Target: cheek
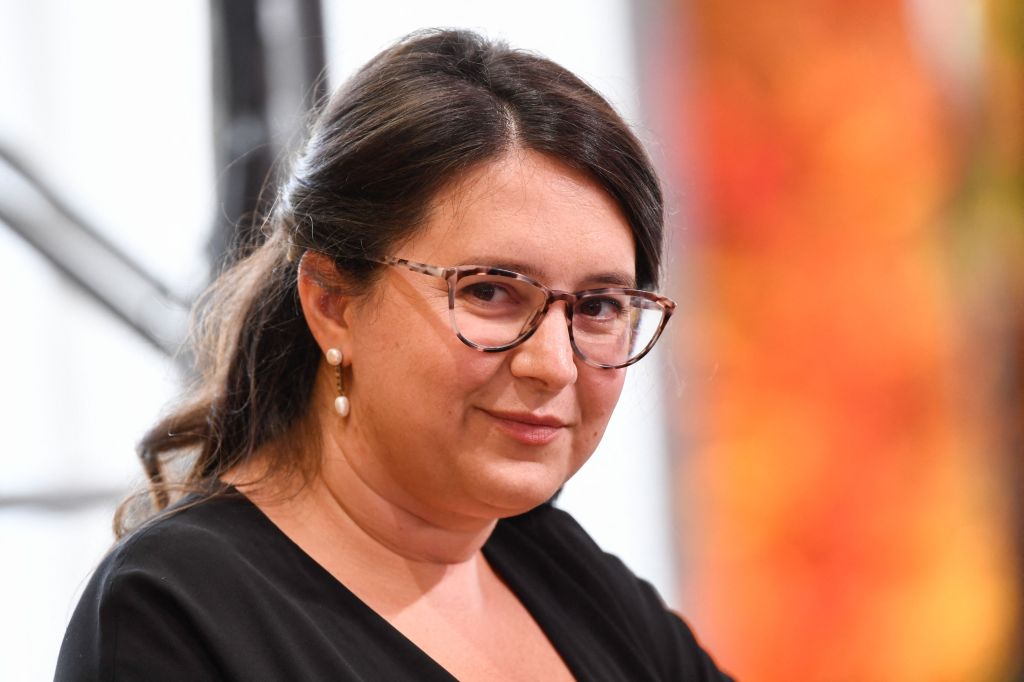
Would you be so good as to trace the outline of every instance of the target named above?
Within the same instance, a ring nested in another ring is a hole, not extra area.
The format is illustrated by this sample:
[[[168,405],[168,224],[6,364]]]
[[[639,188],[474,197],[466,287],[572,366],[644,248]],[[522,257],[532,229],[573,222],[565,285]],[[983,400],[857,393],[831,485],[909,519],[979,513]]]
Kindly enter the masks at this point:
[[[624,386],[625,370],[606,370],[587,367],[587,371],[580,374],[579,388],[582,422],[586,436],[596,442],[603,434]]]
[[[617,403],[624,386],[626,370],[622,369],[612,370],[592,368],[592,372],[586,375],[586,384],[585,389],[587,398],[596,409],[606,412],[606,419]]]
[[[418,307],[410,305],[392,291],[362,304],[352,322],[354,347],[353,365],[362,365],[368,381],[368,389],[401,397],[410,394],[412,398],[429,396],[431,390],[440,388],[437,377],[451,371],[453,364],[446,350],[451,334],[446,324],[447,320],[440,312],[421,302]]]
[[[389,339],[375,349],[371,349],[373,369],[367,372],[367,386],[388,404],[385,408],[393,418],[401,417],[404,423],[416,425],[431,432],[444,431],[445,427],[459,429],[467,406],[475,403],[477,396],[489,390],[503,358],[496,354],[484,354],[465,346],[451,333],[451,339],[431,339],[427,342],[411,341],[417,337],[414,333]]]

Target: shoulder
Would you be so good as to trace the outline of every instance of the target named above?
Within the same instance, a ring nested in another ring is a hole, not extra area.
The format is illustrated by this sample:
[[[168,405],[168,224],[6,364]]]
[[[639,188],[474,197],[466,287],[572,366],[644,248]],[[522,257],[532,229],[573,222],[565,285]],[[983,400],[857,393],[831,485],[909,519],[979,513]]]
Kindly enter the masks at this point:
[[[147,523],[121,540],[101,563],[94,576],[101,597],[107,598],[142,588],[159,589],[168,593],[186,589],[192,601],[242,587],[249,580],[248,575],[257,567],[252,558],[280,549],[281,537],[266,517],[240,493],[230,492],[210,498],[189,500]]]
[[[111,550],[98,567],[94,577],[108,590],[113,590],[145,575],[156,574],[166,583],[171,576],[180,573],[208,575],[230,569],[224,564],[250,551],[251,544],[259,541],[262,534],[260,512],[238,493],[201,500],[191,500],[148,522],[120,540]]]
[[[239,584],[244,583],[245,548],[259,533],[259,522],[244,499],[224,498],[211,499],[178,508],[148,523],[117,543],[95,570],[71,618],[62,646],[57,669],[57,679],[110,679],[131,670],[152,672],[150,679],[160,679],[161,661],[166,661],[170,670],[210,671],[213,665],[200,641],[190,639],[188,633],[199,631],[212,612],[222,606]]]
[[[520,551],[539,557],[533,563],[545,580],[555,586],[551,594],[588,602],[591,623],[596,619],[609,624],[606,630],[615,632],[615,637],[631,650],[647,652],[641,656],[651,663],[658,679],[689,680],[728,680],[699,644],[690,628],[681,617],[668,608],[652,585],[636,576],[618,557],[604,551],[570,514],[548,503],[527,513],[501,521],[499,527],[506,541]]]
[[[132,552],[134,547],[151,548],[153,544],[164,543],[174,547],[183,542],[192,545],[207,546],[212,543],[239,536],[247,536],[258,530],[266,519],[262,512],[243,495],[232,488],[222,493],[203,498],[187,498],[148,522],[124,538],[118,545]]]

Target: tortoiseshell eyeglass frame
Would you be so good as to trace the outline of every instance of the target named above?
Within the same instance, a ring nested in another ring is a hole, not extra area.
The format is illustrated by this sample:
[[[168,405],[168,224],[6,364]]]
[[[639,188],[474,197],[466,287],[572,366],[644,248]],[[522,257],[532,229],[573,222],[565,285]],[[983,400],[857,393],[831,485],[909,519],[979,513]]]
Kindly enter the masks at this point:
[[[366,258],[366,260],[384,265],[406,268],[414,272],[443,279],[447,284],[450,323],[457,337],[467,346],[483,352],[502,352],[512,349],[526,341],[536,332],[552,304],[557,301],[565,301],[565,318],[571,345],[574,352],[581,360],[592,366],[604,369],[617,369],[627,367],[641,360],[655,345],[676,307],[673,300],[655,293],[637,289],[613,287],[583,290],[574,293],[551,289],[529,277],[513,271],[494,267],[471,265],[447,267],[426,264],[393,257]],[[463,335],[455,319],[455,301],[456,283],[462,278],[475,275],[486,275],[506,277],[528,283],[543,292],[547,296],[543,306],[536,311],[520,335],[511,342],[498,346],[488,346],[476,343]],[[572,317],[575,304],[581,298],[604,294],[625,295],[643,298],[655,303],[661,308],[662,316],[658,326],[651,339],[641,351],[621,364],[608,364],[596,362],[590,358],[577,346],[573,332]]]

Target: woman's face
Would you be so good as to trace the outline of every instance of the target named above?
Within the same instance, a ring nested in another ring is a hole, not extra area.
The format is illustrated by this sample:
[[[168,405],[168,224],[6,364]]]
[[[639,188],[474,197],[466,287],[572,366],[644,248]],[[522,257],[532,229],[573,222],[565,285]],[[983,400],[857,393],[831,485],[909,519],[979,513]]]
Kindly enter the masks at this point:
[[[591,455],[603,433],[623,385],[624,371],[591,367],[573,356],[562,302],[554,304],[533,337],[507,352],[485,353],[466,346],[455,335],[449,321],[446,283],[442,279],[388,266],[374,292],[347,307],[350,415],[338,427],[341,450],[356,474],[379,495],[424,519],[436,514],[489,519],[521,513],[548,499]],[[434,265],[493,265],[525,274],[551,288],[568,291],[607,286],[634,286],[634,241],[627,222],[615,202],[590,179],[539,153],[518,151],[471,172],[435,200],[424,229],[392,255]]]

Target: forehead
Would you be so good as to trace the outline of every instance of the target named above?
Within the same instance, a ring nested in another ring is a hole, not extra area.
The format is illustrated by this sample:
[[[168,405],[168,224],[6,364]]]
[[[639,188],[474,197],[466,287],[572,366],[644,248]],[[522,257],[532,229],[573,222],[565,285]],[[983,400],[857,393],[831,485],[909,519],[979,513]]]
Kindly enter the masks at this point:
[[[432,203],[425,225],[402,250],[404,257],[447,266],[464,264],[499,265],[523,272],[555,287],[568,287],[593,276],[614,273],[628,281],[635,281],[635,247],[631,228],[617,203],[592,178],[538,152],[518,150],[474,169],[442,191]]]

